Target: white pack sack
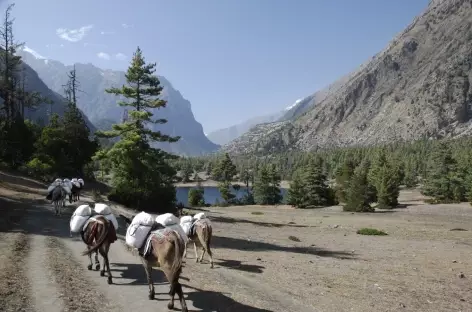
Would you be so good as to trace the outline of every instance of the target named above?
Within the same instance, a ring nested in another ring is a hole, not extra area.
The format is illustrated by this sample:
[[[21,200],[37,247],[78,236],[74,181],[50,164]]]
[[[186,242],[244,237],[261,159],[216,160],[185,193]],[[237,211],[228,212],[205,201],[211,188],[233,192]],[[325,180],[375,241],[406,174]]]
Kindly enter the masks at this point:
[[[137,224],[131,224],[127,229],[125,240],[127,245],[138,249],[142,247],[146,240],[151,230],[152,226],[148,226]]]
[[[181,217],[180,221],[181,225],[182,223],[191,222],[193,221],[193,217],[191,216],[184,216],[182,217]]]
[[[174,224],[166,226],[166,227],[171,229],[175,231],[181,236],[184,241],[185,245],[187,243],[188,239],[188,237],[185,231],[180,224],[176,223],[178,224]]]
[[[70,231],[74,233],[80,232],[83,227],[88,219],[91,217],[89,216],[87,216],[73,215],[70,220]]]
[[[139,213],[133,218],[133,219],[131,223],[132,225],[136,224],[137,225],[142,225],[151,227],[154,223],[155,221],[151,214],[150,214],[143,211]]]
[[[56,186],[54,183],[50,185],[47,190],[48,193],[52,192],[52,191]]]
[[[78,179],[78,181],[81,185],[83,188],[84,184],[84,180],[82,179]]]
[[[186,235],[188,236],[193,222],[185,222],[180,224]]]
[[[76,181],[71,181],[71,184],[76,187],[79,188],[81,187],[80,183]]]
[[[112,214],[112,212],[111,208],[107,205],[103,203],[96,203],[94,207],[94,211],[98,214],[105,215],[103,216],[107,215]]]
[[[69,186],[64,185],[62,186],[66,193],[69,195],[71,194],[71,188],[67,187]]]
[[[180,222],[180,220],[175,216],[171,213],[164,213],[166,214],[158,215],[155,220],[155,221],[167,227],[167,226],[177,224],[181,223]]]
[[[108,220],[111,221],[116,231],[119,227],[118,222],[114,214],[108,214],[103,216]]]
[[[198,220],[206,218],[205,214],[203,213],[205,212],[203,212],[195,214],[193,218],[196,220]]]
[[[73,216],[88,216],[88,217],[92,215],[92,209],[89,205],[85,204],[78,206],[75,211],[74,210]]]

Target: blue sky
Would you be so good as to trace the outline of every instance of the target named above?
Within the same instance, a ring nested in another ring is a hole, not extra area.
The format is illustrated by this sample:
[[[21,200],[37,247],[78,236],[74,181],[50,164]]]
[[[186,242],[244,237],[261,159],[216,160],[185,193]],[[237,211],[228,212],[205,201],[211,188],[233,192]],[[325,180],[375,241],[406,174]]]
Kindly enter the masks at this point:
[[[14,10],[16,38],[41,55],[68,64],[76,62],[92,63],[99,67],[126,70],[130,56],[137,46],[141,47],[147,60],[159,63],[158,73],[166,77],[191,102],[194,114],[207,132],[243,121],[251,117],[272,113],[290,105],[298,99],[307,96],[353,70],[383,48],[419,14],[426,8],[429,0],[202,0],[195,1],[185,0],[79,0],[17,0]]]

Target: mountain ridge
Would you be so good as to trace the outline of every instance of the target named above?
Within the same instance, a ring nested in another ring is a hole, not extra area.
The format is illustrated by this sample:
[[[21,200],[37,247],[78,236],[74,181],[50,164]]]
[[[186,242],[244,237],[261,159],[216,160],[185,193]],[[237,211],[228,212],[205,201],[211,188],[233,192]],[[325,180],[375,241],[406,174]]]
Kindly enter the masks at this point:
[[[323,95],[319,101],[309,100],[304,111],[280,122],[261,126],[222,147],[223,151],[237,154],[242,153],[281,151],[292,149],[309,150],[320,148],[378,144],[396,141],[408,141],[424,138],[455,137],[471,133],[472,99],[472,56],[469,52],[472,48],[472,9],[470,1],[460,0],[431,1],[428,7],[422,12],[402,31],[393,38],[386,47],[357,69],[333,83],[335,88]]]
[[[191,156],[203,155],[217,150],[220,146],[213,143],[204,135],[202,125],[196,121],[192,111],[190,102],[176,89],[172,85],[165,77],[158,75],[163,90],[159,97],[168,102],[165,108],[153,110],[157,118],[164,118],[168,120],[167,124],[157,125],[152,125],[153,130],[158,131],[174,136],[181,136],[180,140],[175,143],[156,143],[155,146],[176,154]],[[125,71],[120,71],[100,68],[90,63],[76,63],[75,67],[78,80],[80,84],[80,90],[77,105],[99,129],[105,130],[115,123],[121,122],[125,110],[116,103],[124,98],[105,93],[105,89],[116,87],[126,84]],[[72,69],[74,65],[65,65],[59,61],[42,58],[38,58],[32,54],[24,50],[19,53],[30,66],[35,69],[41,79],[54,91],[61,92],[67,78],[67,73]]]

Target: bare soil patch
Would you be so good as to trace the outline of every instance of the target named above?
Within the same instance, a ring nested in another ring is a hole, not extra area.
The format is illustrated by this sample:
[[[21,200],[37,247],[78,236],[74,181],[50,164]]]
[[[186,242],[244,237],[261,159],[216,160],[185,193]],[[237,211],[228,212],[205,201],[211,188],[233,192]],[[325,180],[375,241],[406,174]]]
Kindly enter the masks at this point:
[[[97,289],[97,285],[92,284],[84,275],[84,267],[73,257],[72,253],[59,239],[52,237],[48,237],[46,242],[47,250],[47,255],[49,259],[48,265],[48,269],[53,272],[55,281],[60,285],[61,292],[59,297],[64,299],[64,303],[69,311],[110,311],[109,303],[106,297]]]
[[[25,266],[26,260],[30,246],[28,236],[20,232],[15,232],[11,233],[0,233],[0,311],[34,311],[31,304],[31,295],[29,286],[25,272],[27,269]]]

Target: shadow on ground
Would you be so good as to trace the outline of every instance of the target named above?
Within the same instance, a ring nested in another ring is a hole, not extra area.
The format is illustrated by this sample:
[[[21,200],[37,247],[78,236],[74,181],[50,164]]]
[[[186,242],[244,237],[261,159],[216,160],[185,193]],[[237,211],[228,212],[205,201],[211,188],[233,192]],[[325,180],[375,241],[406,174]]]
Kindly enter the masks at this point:
[[[191,301],[194,307],[198,309],[202,312],[212,312],[214,311],[223,312],[274,312],[266,309],[262,309],[240,303],[222,293],[211,291],[207,291],[194,287],[187,285],[183,285],[186,287],[195,290],[195,292],[187,293],[186,298],[187,301]]]
[[[221,216],[213,217],[212,215],[211,220],[211,221],[223,223],[243,223],[255,225],[259,226],[270,227],[280,228],[281,227],[294,227],[303,228],[312,227],[308,225],[299,225],[292,222],[286,223],[287,224],[277,223],[261,222],[257,221],[253,221],[245,219],[239,219]]]
[[[330,250],[312,246],[308,247],[290,246],[282,246],[263,242],[249,241],[245,239],[217,236],[212,236],[212,246],[218,248],[223,248],[247,251],[277,251],[294,253],[315,255],[322,257],[329,257],[341,259],[355,259],[353,252]]]
[[[253,273],[263,273],[264,266],[248,264],[244,264],[243,262],[237,260],[233,260],[219,259],[220,261],[219,262],[215,262],[216,265],[230,269],[248,272]]]
[[[112,273],[115,279],[130,279],[135,281],[125,284],[120,285],[146,285],[148,284],[146,275],[144,267],[141,263],[134,264],[124,263],[114,263],[110,263]],[[152,277],[154,284],[158,284],[167,283],[166,277],[163,272],[157,269],[152,269]],[[121,273],[121,276],[117,276],[115,273]]]

